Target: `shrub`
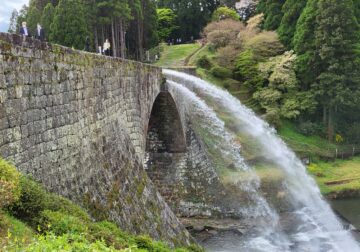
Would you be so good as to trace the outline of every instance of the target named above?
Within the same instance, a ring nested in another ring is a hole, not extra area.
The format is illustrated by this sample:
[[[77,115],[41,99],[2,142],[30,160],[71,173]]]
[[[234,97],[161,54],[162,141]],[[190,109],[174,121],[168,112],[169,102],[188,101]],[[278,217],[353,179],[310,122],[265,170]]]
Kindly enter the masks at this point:
[[[129,235],[120,230],[116,225],[116,224],[106,221],[101,221],[103,222],[94,223],[90,226],[89,231],[91,234],[93,238],[93,240],[104,240],[108,246],[112,246],[117,249],[123,249],[129,246],[130,243],[134,243],[133,238]]]
[[[151,238],[147,236],[141,235],[143,236],[139,236],[135,237],[135,242],[138,248],[143,249],[145,249],[149,251],[154,251],[153,248],[153,246]]]
[[[91,220],[89,216],[85,210],[80,207],[69,200],[67,199],[52,193],[47,193],[45,200],[44,198],[45,204],[45,208],[49,210],[56,211],[60,211],[64,213],[69,214],[82,220],[86,222],[90,222]]]
[[[198,67],[206,69],[210,69],[212,66],[212,64],[208,57],[205,55],[202,56],[198,59],[196,63],[197,67]]]
[[[59,211],[55,212],[50,210],[46,210],[41,213],[40,221],[39,219],[39,224],[41,228],[41,231],[50,231],[55,234],[58,235],[62,235],[68,233],[72,233],[81,234],[86,232],[87,230],[87,224],[85,223],[81,220],[76,217],[60,212]]]
[[[223,78],[223,79],[232,77],[232,73],[231,70],[228,69],[223,67],[216,66],[212,68],[211,69],[210,71],[212,75],[218,78]]]
[[[273,110],[268,110],[266,114],[264,115],[264,119],[271,125],[278,129],[281,127],[280,113],[279,112],[277,109],[271,109]]]
[[[258,69],[257,62],[255,58],[254,54],[252,50],[247,50],[245,51],[240,53],[236,60],[235,65],[235,77],[250,89],[250,91],[254,92],[255,91],[259,88],[263,86],[264,81]]]
[[[230,45],[226,45],[228,46],[219,49],[218,52],[216,60],[219,65],[223,67],[231,69],[234,66],[237,55],[240,53],[241,48],[240,46]]]
[[[236,34],[233,31],[229,30],[214,30],[216,31],[211,31],[207,36],[208,40],[214,45],[216,49],[227,46],[229,44],[236,38]]]
[[[20,181],[21,192],[20,197],[18,201],[9,206],[9,210],[11,214],[20,219],[31,224],[36,224],[36,220],[40,217],[40,212],[44,211],[47,203],[43,200],[46,198],[46,192],[42,186],[34,181],[24,176],[21,176]]]
[[[216,49],[227,46],[229,44],[234,44],[239,43],[238,39],[238,35],[241,31],[245,29],[244,25],[241,22],[232,20],[231,19],[227,19],[217,22],[212,22],[205,27],[204,30],[204,34],[207,38],[208,41],[214,45]]]
[[[272,57],[281,54],[285,52],[285,48],[279,40],[277,33],[272,31],[265,31],[267,32],[262,32],[249,39],[245,42],[245,48],[250,49],[253,51],[257,58],[262,59]]]
[[[308,136],[315,135],[320,131],[321,131],[321,126],[318,125],[318,124],[308,121],[307,122],[303,122],[299,124],[298,129],[301,134]]]
[[[0,158],[0,208],[6,207],[7,206],[15,202],[19,199],[21,191],[20,182],[20,174],[16,169],[16,168],[4,160]]]

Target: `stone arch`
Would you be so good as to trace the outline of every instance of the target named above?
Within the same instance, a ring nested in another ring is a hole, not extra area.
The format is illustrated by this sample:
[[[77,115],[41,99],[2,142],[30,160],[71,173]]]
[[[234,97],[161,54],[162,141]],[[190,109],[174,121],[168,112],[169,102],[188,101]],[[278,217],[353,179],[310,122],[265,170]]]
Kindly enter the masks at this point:
[[[186,139],[180,115],[177,108],[176,104],[173,98],[170,93],[166,91],[161,91],[155,100],[152,109],[148,125],[146,140],[146,153],[182,153],[186,152]]]
[[[182,196],[183,181],[180,179],[187,161],[187,150],[186,137],[179,111],[171,94],[166,91],[162,91],[156,98],[152,109],[147,132],[144,165],[148,175],[155,185],[160,193],[172,210],[176,212],[179,208],[180,201]]]

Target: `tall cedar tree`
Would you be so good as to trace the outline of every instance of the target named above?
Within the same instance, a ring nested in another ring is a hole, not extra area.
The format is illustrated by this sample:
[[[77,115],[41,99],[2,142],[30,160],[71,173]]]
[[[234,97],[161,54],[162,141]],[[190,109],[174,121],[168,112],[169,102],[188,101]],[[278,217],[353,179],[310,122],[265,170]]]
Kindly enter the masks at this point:
[[[353,0],[318,0],[318,12],[316,18],[315,43],[319,57],[315,58],[319,61],[318,66],[321,72],[318,76],[313,88],[324,109],[324,118],[327,118],[328,137],[331,142],[334,137],[334,128],[337,116],[336,112],[339,107],[346,107],[357,106],[360,92],[359,82],[360,84],[359,71],[360,67],[359,62],[360,56],[358,48],[359,38],[359,26],[354,11]]]
[[[51,31],[50,27],[54,17],[55,9],[52,3],[48,3],[45,7],[42,14],[41,20],[41,24],[42,26],[45,31],[45,35],[48,39],[50,37],[49,34]]]
[[[298,56],[296,66],[297,75],[300,81],[302,90],[307,91],[309,90],[311,85],[319,74],[318,71],[318,67],[316,64],[319,60],[315,60],[316,56],[315,37],[315,26],[317,11],[317,0],[308,0],[307,4],[300,17],[297,23],[296,30],[293,41],[294,49]]]
[[[85,39],[89,34],[87,27],[87,23],[85,18],[84,7],[80,0],[60,0],[59,4],[55,9],[54,19],[51,25],[51,40],[56,43],[70,47],[73,47],[79,49],[84,49],[85,45]]]
[[[360,0],[353,0],[354,4],[354,7],[355,15],[357,19],[358,23],[360,23]]]
[[[283,44],[289,49],[293,47],[292,40],[293,42],[293,37],[296,30],[296,25],[299,18],[302,12],[305,7],[307,0],[286,0],[286,1],[282,8],[283,16],[279,27],[277,31],[278,31],[279,37]]]
[[[264,29],[269,30],[276,30],[279,26],[281,22],[283,16],[282,7],[285,2],[285,0],[267,0],[264,15]]]

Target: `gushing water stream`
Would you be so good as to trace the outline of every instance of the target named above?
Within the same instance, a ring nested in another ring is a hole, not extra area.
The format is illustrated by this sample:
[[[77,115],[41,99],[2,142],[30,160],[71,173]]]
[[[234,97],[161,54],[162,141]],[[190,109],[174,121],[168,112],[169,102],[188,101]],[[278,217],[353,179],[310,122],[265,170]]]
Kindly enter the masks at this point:
[[[163,70],[170,86],[180,92],[187,102],[188,110],[200,126],[210,132],[214,147],[218,150],[218,154],[232,160],[237,169],[246,171],[246,180],[239,179],[237,183],[241,189],[252,195],[251,200],[252,205],[238,211],[251,218],[262,216],[268,221],[263,222],[259,220],[257,230],[234,240],[228,237],[221,237],[216,240],[203,245],[210,251],[330,251],[353,252],[360,251],[359,245],[352,236],[349,230],[345,230],[329,206],[323,199],[315,182],[306,172],[306,168],[296,156],[276,134],[275,130],[248,108],[241,104],[239,100],[226,91],[196,77],[170,70]],[[291,206],[290,220],[291,228],[285,228],[277,209],[271,206],[259,191],[261,181],[256,174],[256,168],[246,163],[241,155],[241,148],[239,143],[235,140],[238,135],[246,136],[256,143],[258,150],[267,163],[275,166],[283,173],[283,182],[286,192],[286,199]],[[231,120],[231,128],[227,127],[223,120],[219,118],[219,111]]]

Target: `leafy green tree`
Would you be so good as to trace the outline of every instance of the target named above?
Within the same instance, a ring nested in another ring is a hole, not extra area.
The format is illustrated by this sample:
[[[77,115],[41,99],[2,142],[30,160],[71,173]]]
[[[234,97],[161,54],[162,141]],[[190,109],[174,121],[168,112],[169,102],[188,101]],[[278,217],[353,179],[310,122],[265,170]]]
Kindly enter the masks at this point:
[[[87,29],[87,25],[85,17],[84,8],[80,0],[60,0],[59,4],[55,9],[54,19],[51,25],[51,40],[56,43],[70,47],[73,47],[79,49],[83,49],[85,46],[85,40],[89,33]]]
[[[269,0],[266,2],[266,6],[264,14],[264,29],[269,30],[276,30],[279,26],[281,22],[283,16],[282,7],[285,2],[285,0]]]
[[[176,24],[176,19],[177,17],[173,10],[172,10],[168,8],[159,8],[161,9],[157,9],[158,21],[158,26],[159,24],[158,31],[158,35],[160,40],[165,41],[169,39],[173,33],[178,27]]]
[[[288,49],[292,48],[292,42],[293,38],[296,28],[296,24],[302,12],[305,7],[307,0],[287,0],[283,6],[282,11],[284,14],[281,21],[280,25],[277,31],[278,31],[279,37],[281,41]]]
[[[349,107],[359,105],[360,84],[359,63],[360,56],[359,51],[359,26],[354,11],[353,0],[344,0],[340,1],[334,0],[318,0],[318,12],[316,18],[315,43],[319,57],[317,58],[320,72],[313,86],[314,91],[319,101],[324,108],[324,112],[327,116],[328,137],[331,142],[333,140],[337,116],[336,111],[338,107]]]
[[[184,40],[189,40],[191,37],[198,38],[202,29],[207,23],[211,19],[211,14],[215,11],[219,4],[219,1],[209,0],[161,0],[157,2],[158,8],[169,8],[173,10],[177,16],[178,20],[179,28],[177,32],[176,37],[181,38]]]
[[[41,18],[41,24],[46,33],[48,37],[50,37],[49,35],[51,31],[51,25],[53,21],[55,10],[54,5],[53,7],[52,3],[48,3],[43,11]]]
[[[212,21],[220,21],[218,20],[229,18],[238,21],[240,18],[236,11],[233,9],[226,7],[220,7],[214,11],[212,15]]]

